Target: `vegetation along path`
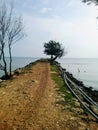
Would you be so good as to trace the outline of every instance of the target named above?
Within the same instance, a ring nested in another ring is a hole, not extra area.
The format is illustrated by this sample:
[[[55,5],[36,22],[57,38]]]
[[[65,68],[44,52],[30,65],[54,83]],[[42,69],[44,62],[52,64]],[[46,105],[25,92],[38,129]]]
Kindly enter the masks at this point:
[[[98,125],[96,121],[80,107],[80,105],[76,99],[75,99],[64,85],[56,67],[57,66],[54,66],[50,67],[50,63],[46,62],[39,61],[34,64],[35,65],[31,64],[24,68],[19,71],[20,74],[15,75],[14,73],[13,78],[13,79],[6,81],[1,82],[0,85],[0,130],[73,130],[98,130]]]

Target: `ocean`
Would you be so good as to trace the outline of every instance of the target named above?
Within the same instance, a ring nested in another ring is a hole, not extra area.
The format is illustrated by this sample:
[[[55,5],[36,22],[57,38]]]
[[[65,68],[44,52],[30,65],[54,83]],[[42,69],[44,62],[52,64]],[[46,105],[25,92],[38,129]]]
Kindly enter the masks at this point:
[[[36,58],[26,57],[13,57],[12,60],[12,70],[14,70],[18,68],[21,68],[32,62],[33,62],[39,59],[40,58]],[[0,78],[3,74],[4,75],[3,71],[0,70]],[[9,58],[6,58],[8,64],[9,64],[8,61],[9,63]]]
[[[98,59],[91,59],[75,58],[64,58],[57,60],[57,61],[62,64],[60,65],[65,68],[68,71],[73,74],[74,77],[81,81],[83,81],[84,85],[85,83],[85,86],[89,87],[92,86],[94,90],[95,89],[98,90]],[[20,68],[25,66],[31,62],[33,62],[39,59],[40,58],[33,58],[21,57],[23,58],[17,57],[13,57],[13,59],[12,70],[16,70],[14,69]],[[4,74],[3,71],[0,70],[0,77]]]
[[[68,71],[73,74],[74,77],[81,81],[83,81],[84,85],[88,87],[90,87],[90,86],[94,88],[92,89],[98,90],[98,59],[78,58],[61,58],[63,59],[59,59],[58,62],[60,62],[62,67],[63,67]]]

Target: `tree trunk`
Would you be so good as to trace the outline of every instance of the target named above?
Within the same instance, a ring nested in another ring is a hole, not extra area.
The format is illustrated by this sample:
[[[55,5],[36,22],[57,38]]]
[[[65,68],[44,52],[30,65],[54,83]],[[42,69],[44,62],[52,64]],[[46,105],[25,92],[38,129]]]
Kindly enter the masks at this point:
[[[12,59],[11,46],[12,40],[10,36],[9,39],[8,45],[9,49],[9,79],[12,75]]]
[[[58,55],[54,57],[53,60],[54,62],[58,57]]]
[[[53,55],[51,55],[51,62],[53,58]]]
[[[2,48],[2,54],[3,58],[4,66],[5,77],[9,76],[8,75],[7,72],[7,66],[4,53],[4,50]]]
[[[58,57],[58,55],[54,57],[53,56],[52,54],[51,57],[51,64],[53,64],[53,63]]]
[[[53,55],[51,55],[51,58],[50,63],[53,64]]]
[[[11,76],[12,66],[12,62],[11,49],[11,45],[9,45],[9,54],[10,58],[9,69],[10,76]]]

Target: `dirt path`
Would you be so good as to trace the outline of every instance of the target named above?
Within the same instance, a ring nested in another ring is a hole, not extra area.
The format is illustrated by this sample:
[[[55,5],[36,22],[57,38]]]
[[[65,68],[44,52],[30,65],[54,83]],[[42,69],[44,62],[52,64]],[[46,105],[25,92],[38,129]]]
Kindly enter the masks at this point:
[[[5,82],[4,87],[0,87],[0,130],[73,130],[98,130],[95,124],[88,128],[88,125],[82,121],[78,117],[72,116],[74,115],[70,112],[66,111],[62,111],[59,106],[56,105],[56,100],[61,97],[59,96],[58,95],[55,85],[54,81],[51,78],[50,67],[49,63],[45,62],[38,62],[29,72],[24,74],[20,74],[19,76],[15,76],[13,80]],[[93,126],[94,129],[90,128]]]

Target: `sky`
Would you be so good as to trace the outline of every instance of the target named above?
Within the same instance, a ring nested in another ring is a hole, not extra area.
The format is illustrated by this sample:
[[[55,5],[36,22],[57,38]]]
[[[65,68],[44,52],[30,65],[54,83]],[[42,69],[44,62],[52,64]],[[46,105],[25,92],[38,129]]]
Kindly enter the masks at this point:
[[[14,7],[16,15],[21,15],[23,19],[24,29],[26,36],[22,39],[16,43],[12,45],[12,52],[13,56],[22,57],[45,57],[47,56],[43,53],[44,49],[43,45],[50,40],[54,40],[61,43],[62,45],[68,53],[63,57],[74,58],[98,58],[98,22],[97,18],[98,14],[98,7],[94,5],[93,4],[89,5],[82,3],[82,0],[14,0]],[[8,4],[10,0],[5,0],[7,4]]]

